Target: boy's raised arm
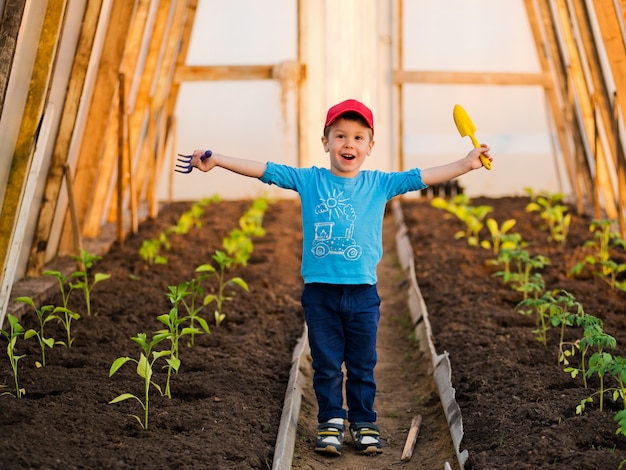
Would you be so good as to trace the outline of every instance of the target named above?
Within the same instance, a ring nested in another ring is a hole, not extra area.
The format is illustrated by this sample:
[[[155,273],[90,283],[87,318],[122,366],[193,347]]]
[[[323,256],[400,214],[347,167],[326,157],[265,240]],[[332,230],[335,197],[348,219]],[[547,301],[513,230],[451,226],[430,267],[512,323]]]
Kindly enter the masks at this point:
[[[250,177],[259,178],[263,175],[266,169],[266,163],[252,160],[233,157],[228,156],[214,152],[210,157],[203,160],[200,157],[204,154],[205,150],[194,150],[191,165],[202,171],[206,172],[217,166],[241,175]]]
[[[422,181],[429,186],[445,182],[464,174],[472,170],[478,169],[484,167],[480,159],[480,155],[483,155],[491,161],[493,160],[489,153],[489,147],[483,144],[481,147],[474,149],[468,153],[466,157],[444,165],[423,169],[421,173]]]

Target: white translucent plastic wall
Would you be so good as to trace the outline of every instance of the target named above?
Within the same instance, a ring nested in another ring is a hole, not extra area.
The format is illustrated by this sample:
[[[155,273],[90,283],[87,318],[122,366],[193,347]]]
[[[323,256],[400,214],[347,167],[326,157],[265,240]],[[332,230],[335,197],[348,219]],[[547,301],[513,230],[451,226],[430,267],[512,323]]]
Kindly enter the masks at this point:
[[[470,195],[502,196],[523,193],[523,188],[529,186],[536,190],[563,191],[558,163],[553,151],[543,88],[536,86],[506,86],[410,84],[403,87],[404,167],[427,167],[461,157],[471,149],[470,137],[460,138],[451,115],[454,105],[459,104],[464,107],[477,127],[476,135],[479,141],[490,144],[495,159],[492,171],[480,170],[461,177],[460,181]],[[404,47],[403,68],[407,70],[469,72],[508,72],[539,73],[540,68],[522,0],[413,0],[404,2]]]
[[[293,93],[287,94],[288,100],[283,107],[280,82],[276,80],[243,81],[188,82],[181,86],[176,110],[177,122],[177,152],[190,153],[195,149],[210,149],[229,155],[264,161],[268,160],[297,165],[297,131]],[[293,0],[201,0],[198,7],[187,60],[187,65],[268,65],[297,60],[297,3]],[[253,198],[261,194],[277,194],[289,196],[286,192],[263,184],[256,180],[239,176],[218,168],[207,174],[195,171],[190,174],[175,173],[172,180],[173,200],[193,200],[218,193],[223,199]],[[171,167],[165,165],[160,197],[167,198]]]

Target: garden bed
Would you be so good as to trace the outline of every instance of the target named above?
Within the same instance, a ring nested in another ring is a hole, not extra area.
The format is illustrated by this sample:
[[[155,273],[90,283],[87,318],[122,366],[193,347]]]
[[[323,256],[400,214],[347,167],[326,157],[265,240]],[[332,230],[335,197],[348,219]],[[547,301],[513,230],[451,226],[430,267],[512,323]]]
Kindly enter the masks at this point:
[[[488,250],[469,246],[465,238],[454,240],[454,234],[464,228],[463,223],[443,210],[431,207],[429,199],[403,201],[405,220],[415,253],[418,282],[428,309],[437,352],[449,351],[452,368],[452,380],[463,419],[465,437],[460,448],[469,450],[468,469],[526,469],[547,468],[580,469],[615,469],[626,456],[626,437],[615,434],[618,424],[612,419],[623,406],[621,399],[615,402],[607,398],[604,411],[599,411],[597,395],[582,415],[576,414],[576,406],[600,387],[597,375],[590,379],[589,388],[584,389],[580,375],[574,380],[557,361],[558,343],[558,328],[551,328],[544,347],[533,332],[536,327],[534,318],[522,315],[515,310],[523,295],[493,275],[500,269],[488,262],[496,257]],[[590,218],[574,216],[565,246],[548,241],[546,231],[540,229],[542,222],[537,212],[526,213],[527,198],[480,199],[471,200],[471,206],[489,205],[493,208],[492,216],[500,224],[507,219],[517,220],[513,230],[529,243],[527,250],[534,256],[539,254],[547,257],[551,264],[540,270],[547,290],[559,289],[569,292],[583,307],[585,312],[603,320],[605,332],[615,337],[617,347],[611,354],[622,356],[626,355],[626,293],[611,288],[600,278],[589,273],[579,278],[568,277],[567,271],[584,256],[582,245],[594,236],[589,230]],[[565,340],[574,341],[582,335],[581,328],[567,327]],[[622,249],[614,253],[622,263],[626,262]],[[481,237],[489,238],[485,228]]]
[[[92,294],[92,316],[84,316],[85,304],[78,290],[71,295],[71,309],[84,315],[71,326],[76,338],[70,350],[58,345],[47,351],[47,366],[37,369],[34,364],[39,352],[35,339],[18,342],[18,354],[28,354],[19,361],[19,379],[27,394],[20,400],[7,396],[0,397],[0,451],[3,469],[40,468],[156,468],[270,468],[293,350],[303,331],[303,317],[299,303],[301,236],[298,205],[292,201],[276,202],[266,214],[267,235],[254,240],[254,251],[247,266],[229,274],[241,276],[250,286],[250,293],[238,288],[233,300],[225,303],[226,318],[219,328],[210,320],[211,334],[196,336],[194,347],[181,346],[181,368],[171,381],[172,399],[159,396],[155,389],[151,397],[149,429],[145,432],[130,414],[143,415],[135,399],[108,405],[108,401],[127,391],[142,397],[143,382],[129,363],[109,379],[110,364],[121,355],[139,358],[140,348],[130,338],[143,332],[149,335],[164,326],[155,317],[169,312],[168,287],[196,278],[195,267],[212,261],[212,255],[232,229],[238,227],[238,220],[252,201],[223,202],[206,205],[202,228],[194,228],[184,235],[172,235],[167,264],[150,266],[137,254],[143,240],[154,238],[177,222],[179,215],[190,208],[190,202],[167,205],[156,220],[143,223],[137,235],[128,238],[122,246],[115,245],[95,266],[93,271],[111,274],[111,278],[96,285]],[[0,378],[11,391],[12,380],[3,342],[3,357],[0,361]],[[63,331],[54,322],[48,324],[48,336],[62,339]],[[36,317],[31,309],[22,320],[25,327],[35,327]],[[156,369],[155,382],[164,384],[166,373]],[[58,295],[49,302],[60,306]],[[204,316],[212,319],[212,308]]]
[[[143,384],[129,363],[109,378],[109,367],[118,356],[139,357],[140,348],[129,338],[141,332],[150,334],[163,326],[155,318],[169,311],[168,286],[191,280],[198,265],[211,262],[211,256],[250,204],[250,200],[208,204],[202,218],[203,228],[195,228],[185,235],[173,235],[167,265],[149,265],[137,255],[141,243],[173,225],[190,203],[165,205],[158,219],[141,224],[139,233],[112,249],[93,269],[113,276],[93,289],[93,316],[85,316],[80,292],[74,292],[71,307],[84,316],[73,324],[76,339],[70,350],[58,345],[47,351],[47,366],[35,368],[39,352],[35,341],[19,342],[20,385],[27,391],[23,399],[0,396],[0,450],[3,468],[173,468],[258,469],[271,467],[294,345],[302,334],[303,318],[299,302],[301,237],[299,203],[281,200],[269,206],[263,224],[268,234],[254,240],[254,251],[247,267],[234,271],[250,285],[250,293],[240,290],[225,307],[226,319],[219,328],[210,323],[211,335],[196,336],[194,348],[181,347],[181,372],[172,378],[172,399],[151,395],[149,431],[143,430],[130,414],[142,414],[134,399],[113,405],[107,402],[125,391],[141,395]],[[582,415],[576,415],[576,405],[597,387],[597,380],[590,380],[590,389],[584,389],[580,378],[572,379],[556,361],[556,330],[550,330],[547,348],[535,340],[533,320],[514,311],[521,296],[497,279],[489,251],[468,246],[465,240],[455,240],[452,235],[461,228],[460,222],[431,207],[428,200],[406,200],[402,203],[416,257],[418,281],[429,311],[437,352],[448,351],[465,432],[461,448],[469,451],[468,469],[615,468],[626,456],[626,437],[614,434],[618,424],[612,421],[619,404],[608,399],[601,414],[595,400]],[[493,205],[496,220],[516,218],[515,230],[531,243],[529,248],[548,257],[552,264],[541,271],[549,288],[570,291],[588,312],[603,319],[605,330],[617,339],[615,354],[625,355],[626,333],[625,294],[611,289],[600,279],[590,276],[575,280],[564,275],[590,236],[588,218],[574,217],[565,248],[550,242],[540,229],[538,215],[524,212],[527,197],[472,200],[472,204]],[[399,414],[385,395],[379,401],[383,434],[390,440],[384,460],[362,458],[354,468],[387,468],[400,464],[399,457],[406,435],[406,416],[420,412],[426,418],[410,466],[420,466],[419,456],[434,448],[433,429],[426,407],[437,408],[430,389],[424,392],[423,402]],[[322,468],[348,462],[311,455],[313,423],[303,425],[306,452],[298,454],[298,468]],[[6,358],[0,358],[0,380],[11,390],[11,372]],[[22,322],[28,327],[35,327],[35,314],[27,310]],[[63,333],[57,325],[49,324],[49,335],[59,338]],[[155,379],[162,384],[167,374],[157,369]],[[301,414],[313,420],[314,409]],[[402,279],[391,279],[395,287],[402,286]],[[415,350],[402,358],[416,358]],[[309,395],[304,404],[314,406]],[[59,304],[58,296],[49,302]]]

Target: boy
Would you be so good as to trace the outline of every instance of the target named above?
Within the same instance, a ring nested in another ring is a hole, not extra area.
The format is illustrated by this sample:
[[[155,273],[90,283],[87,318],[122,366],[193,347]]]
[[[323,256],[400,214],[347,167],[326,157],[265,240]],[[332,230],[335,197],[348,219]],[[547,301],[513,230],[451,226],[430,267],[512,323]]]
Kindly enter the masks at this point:
[[[304,284],[301,301],[304,309],[314,373],[313,384],[318,404],[318,432],[315,451],[339,456],[342,452],[346,418],[357,450],[365,454],[382,453],[382,442],[376,425],[374,368],[377,361],[376,340],[380,311],[380,299],[377,292],[376,267],[382,256],[382,225],[386,203],[395,196],[449,180],[482,166],[479,156],[483,154],[491,161],[488,147],[484,145],[469,152],[466,157],[448,164],[423,170],[417,168],[402,172],[361,171],[362,165],[373,149],[374,122],[372,113],[368,107],[356,100],[347,100],[331,107],[328,111],[321,140],[325,152],[329,154],[330,168],[299,168],[230,157],[215,152],[207,159],[202,150],[195,150],[190,165],[206,172],[217,166],[233,172],[298,192],[302,203],[303,251],[301,268]],[[343,406],[343,363],[347,371],[346,386],[347,413]]]

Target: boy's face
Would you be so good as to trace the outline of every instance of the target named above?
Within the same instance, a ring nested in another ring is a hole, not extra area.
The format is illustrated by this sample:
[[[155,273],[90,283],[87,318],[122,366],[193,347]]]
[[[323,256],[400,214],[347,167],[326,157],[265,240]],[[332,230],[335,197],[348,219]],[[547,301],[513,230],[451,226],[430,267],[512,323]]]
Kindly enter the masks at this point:
[[[329,153],[330,161],[330,169],[332,174],[344,177],[353,177],[357,175],[367,156],[369,156],[374,145],[371,129],[354,120],[350,120],[340,117],[331,125],[328,134],[328,138],[322,136],[322,141],[325,152]]]

